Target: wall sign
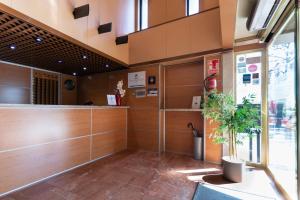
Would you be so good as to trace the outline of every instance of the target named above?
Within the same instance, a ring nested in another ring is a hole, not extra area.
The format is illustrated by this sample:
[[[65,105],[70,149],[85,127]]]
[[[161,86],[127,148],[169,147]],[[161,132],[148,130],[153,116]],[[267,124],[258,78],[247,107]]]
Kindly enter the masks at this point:
[[[243,77],[243,83],[245,84],[247,84],[251,83],[251,74],[244,74]]]
[[[137,89],[135,92],[136,99],[137,98],[141,98],[146,97],[146,89]]]
[[[145,87],[146,85],[146,71],[139,71],[141,72],[128,73],[128,88],[134,88]]]
[[[148,88],[148,92],[147,96],[157,96],[158,95],[158,91],[157,88]]]
[[[208,75],[214,74],[218,74],[219,70],[219,64],[220,60],[218,59],[211,59],[213,60],[208,60]]]
[[[256,72],[258,67],[256,66],[258,65],[252,64],[248,66],[248,71],[251,72]]]

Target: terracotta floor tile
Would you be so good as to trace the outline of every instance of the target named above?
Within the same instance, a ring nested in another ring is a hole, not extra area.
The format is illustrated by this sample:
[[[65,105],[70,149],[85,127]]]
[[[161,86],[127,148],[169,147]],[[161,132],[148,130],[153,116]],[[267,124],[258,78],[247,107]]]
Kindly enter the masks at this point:
[[[167,153],[160,155],[154,152],[136,151],[125,151],[115,155],[104,158],[97,161],[52,178],[41,183],[19,191],[2,198],[0,200],[107,200],[174,200],[180,200],[191,199],[194,193],[197,182],[205,180],[216,184],[222,184],[222,180],[212,174],[220,174],[222,171],[219,165],[212,164],[194,160],[192,157]],[[233,183],[227,187],[235,187]],[[241,188],[247,188],[247,183],[245,187],[239,186]],[[253,184],[249,184],[254,188]],[[210,176],[205,175],[210,174]]]

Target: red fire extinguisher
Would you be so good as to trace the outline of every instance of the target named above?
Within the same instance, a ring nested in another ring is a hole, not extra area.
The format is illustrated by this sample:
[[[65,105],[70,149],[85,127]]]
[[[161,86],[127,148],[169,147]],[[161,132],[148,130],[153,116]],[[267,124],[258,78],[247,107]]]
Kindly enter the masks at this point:
[[[209,75],[204,81],[204,86],[207,92],[211,91],[212,90],[217,89],[217,84],[216,73]]]

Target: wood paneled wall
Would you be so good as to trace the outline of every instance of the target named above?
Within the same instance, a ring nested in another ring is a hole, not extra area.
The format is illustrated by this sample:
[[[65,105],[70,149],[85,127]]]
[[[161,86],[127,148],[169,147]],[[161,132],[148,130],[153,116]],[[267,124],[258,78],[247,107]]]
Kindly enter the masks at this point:
[[[218,124],[214,123],[210,123],[209,120],[205,120],[205,160],[216,163],[221,163],[221,158],[223,153],[222,150],[222,145],[213,143],[209,136],[210,136],[211,133],[213,133]],[[207,76],[208,66],[208,61],[211,59],[219,59],[220,61],[220,65],[219,72],[217,76],[217,90],[221,92],[223,91],[223,75],[222,56],[220,55],[211,55],[213,56],[209,56],[205,57],[206,62],[205,65],[205,73]]]
[[[149,0],[148,11],[148,26],[150,27],[167,22],[176,19],[184,17],[186,12],[186,0]]]
[[[204,74],[204,66],[203,61],[199,61],[201,62],[181,64],[168,66],[165,67],[165,108],[191,108],[193,96],[203,96],[204,90],[203,91],[204,85],[203,86]]]
[[[222,44],[220,18],[220,9],[216,8],[216,9],[211,10],[195,15],[171,22],[142,31],[134,33],[129,35],[129,63],[132,64],[142,63],[152,61],[192,54],[202,52],[214,50],[222,48]]]
[[[158,136],[159,132],[159,96],[147,96],[143,98],[135,98],[135,89],[131,89],[127,88],[128,74],[129,72],[146,71],[147,81],[149,76],[156,76],[156,84],[151,86],[159,89],[159,64],[154,64],[156,65],[140,66],[124,71],[114,72],[81,77],[78,80],[78,102],[81,104],[87,101],[93,101],[97,105],[107,105],[106,94],[114,94],[114,90],[116,87],[117,81],[122,80],[124,81],[124,89],[126,89],[126,96],[122,100],[122,105],[126,105],[130,107],[128,111],[128,148],[135,149],[140,149],[152,151],[158,151],[159,147],[159,140]],[[148,83],[145,88],[147,90],[149,86]]]
[[[127,143],[127,108],[65,108],[29,107],[21,108],[0,107],[0,172],[0,195],[9,191],[42,179],[101,157],[126,149]]]
[[[164,23],[177,19],[181,18],[186,16],[186,0],[149,0],[148,11],[148,26],[150,27]],[[199,10],[200,12],[206,10],[219,6],[219,0],[199,0]]]
[[[0,67],[1,71],[0,76],[0,103],[15,104],[29,104],[30,102],[31,79],[31,72],[29,68],[23,68],[13,65],[0,62]]]
[[[61,104],[64,105],[77,105],[77,77],[69,75],[63,74],[61,76]],[[75,84],[75,88],[72,90],[67,90],[64,85],[64,84],[66,80],[73,80]]]
[[[165,143],[166,147],[165,147],[167,152],[172,152],[176,153],[189,155],[193,155],[194,144],[193,141],[193,135],[191,129],[186,126],[189,122],[193,123],[194,128],[198,129],[202,134],[204,130],[203,125],[204,127],[204,121],[201,112],[185,112],[179,111],[181,112],[166,111],[165,116]]]
[[[204,92],[203,79],[204,81],[204,64],[202,59],[201,61],[197,62],[180,64],[165,66],[165,109],[190,109],[192,106],[192,102],[193,96],[203,96]],[[204,131],[204,121],[202,115],[200,111],[171,111],[165,110],[165,147],[166,151],[189,155],[193,155],[193,138],[192,131],[186,126],[189,122],[193,123],[194,127],[198,129],[202,134]]]

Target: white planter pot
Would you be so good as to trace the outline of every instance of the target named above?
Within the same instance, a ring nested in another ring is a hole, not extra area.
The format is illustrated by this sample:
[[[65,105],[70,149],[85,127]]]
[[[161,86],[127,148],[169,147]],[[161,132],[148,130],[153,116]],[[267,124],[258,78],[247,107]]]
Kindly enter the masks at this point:
[[[229,156],[226,156],[222,158],[223,166],[223,176],[227,179],[233,182],[242,182],[245,172],[245,162],[240,160],[231,159]]]

